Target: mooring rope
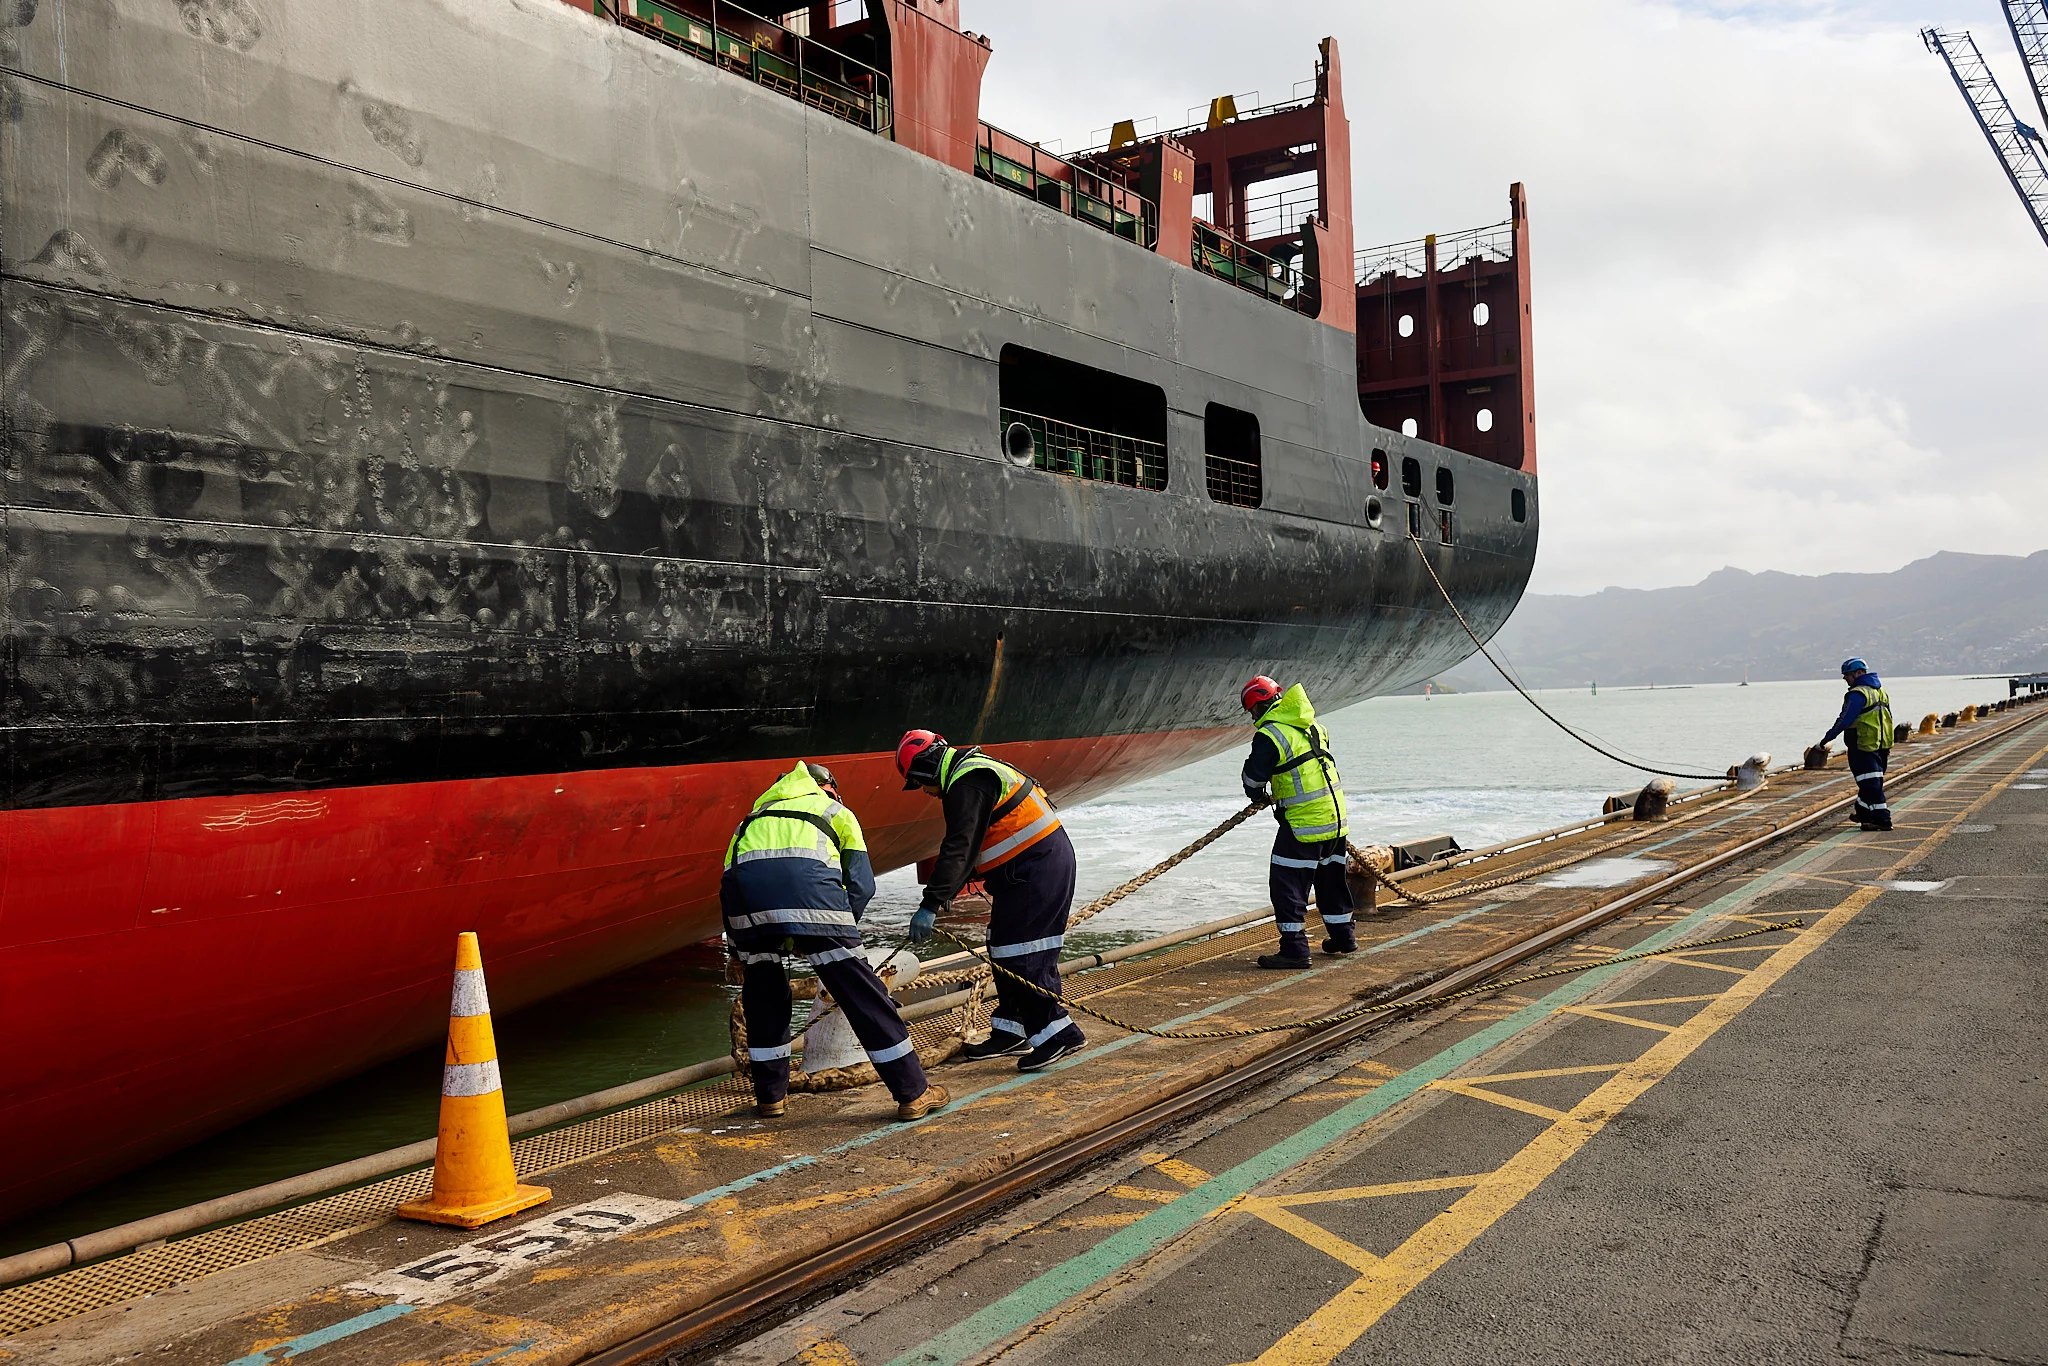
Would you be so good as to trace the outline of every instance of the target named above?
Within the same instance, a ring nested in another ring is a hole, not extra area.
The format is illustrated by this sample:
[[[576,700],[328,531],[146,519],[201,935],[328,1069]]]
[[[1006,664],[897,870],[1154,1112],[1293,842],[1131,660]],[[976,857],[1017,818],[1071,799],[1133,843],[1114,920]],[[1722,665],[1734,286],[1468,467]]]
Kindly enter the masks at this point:
[[[1726,781],[1726,774],[1702,774],[1653,766],[1625,758],[1577,731],[1554,715],[1525,690],[1490,651],[1471,626],[1430,563],[1420,538],[1410,532],[1408,539],[1415,545],[1418,557],[1445,602],[1476,647],[1519,695],[1542,715],[1573,739],[1609,759],[1642,772],[1701,781]]]
[[[998,963],[987,960],[994,971],[1055,1002],[1126,1031],[1169,1040],[1227,1039],[1306,1029],[1324,1028],[1369,1014],[1424,1009],[1533,982],[1736,941],[1763,934],[1804,928],[1804,919],[1796,918],[1732,934],[1613,957],[1590,963],[1566,966],[1495,982],[1416,1001],[1367,1004],[1334,1014],[1281,1023],[1216,1030],[1174,1030],[1142,1025],[1120,1019],[1025,978]],[[939,933],[970,953],[976,949],[942,928]]]
[[[1068,919],[1068,928],[1088,920],[1177,866],[1235,828],[1268,804],[1261,802],[1251,802],[1211,830],[1153,867],[1097,898]]]

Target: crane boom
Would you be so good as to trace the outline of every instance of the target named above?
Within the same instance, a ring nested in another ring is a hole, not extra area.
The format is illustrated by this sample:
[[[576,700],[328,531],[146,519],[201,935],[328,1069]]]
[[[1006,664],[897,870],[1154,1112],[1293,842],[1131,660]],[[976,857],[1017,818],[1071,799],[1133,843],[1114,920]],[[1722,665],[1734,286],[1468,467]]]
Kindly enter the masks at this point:
[[[2048,165],[2042,160],[2042,134],[2019,120],[1970,34],[1931,28],[1920,31],[1926,47],[1942,57],[2014,187],[2027,208],[2044,243],[2048,245]]]
[[[2043,0],[2003,0],[2004,9],[2016,45],[2020,51],[2043,123],[2048,126],[2048,3]]]

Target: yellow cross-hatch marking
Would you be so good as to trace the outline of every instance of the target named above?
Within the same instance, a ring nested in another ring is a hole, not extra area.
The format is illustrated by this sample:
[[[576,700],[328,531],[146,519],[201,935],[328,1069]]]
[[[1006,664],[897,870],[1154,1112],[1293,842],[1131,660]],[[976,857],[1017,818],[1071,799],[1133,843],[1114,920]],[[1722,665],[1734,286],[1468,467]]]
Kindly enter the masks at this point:
[[[1630,1016],[1598,1007],[1588,1006],[1566,1006],[1560,1008],[1558,1013],[1576,1014],[1584,1017],[1620,1023],[1669,1034],[1677,1032],[1680,1027]]]
[[[1257,1358],[1258,1366],[1323,1366],[1345,1350],[1397,1302],[1515,1206],[1604,1127],[1609,1120],[1650,1089],[1690,1053],[1828,939],[1875,898],[1875,888],[1852,895],[1707,1006],[1554,1121],[1544,1132],[1406,1241]]]
[[[1247,1197],[1235,1206],[1238,1211],[1259,1218],[1363,1274],[1378,1268],[1381,1259],[1319,1225],[1267,1200],[1256,1197]]]
[[[1662,957],[1662,962],[1686,966],[1729,974],[1739,977],[1747,975],[1750,969],[1731,965],[1702,961],[1688,954],[1669,954]]]
[[[1563,1118],[1564,1113],[1552,1107],[1506,1094],[1493,1092],[1462,1079],[1445,1079],[1429,1083],[1428,1089],[1444,1091],[1459,1094],[1548,1120],[1554,1121]]]
[[[1574,1106],[1496,1170],[1474,1180],[1471,1190],[1385,1257],[1372,1259],[1355,1281],[1257,1358],[1253,1366],[1327,1366],[1414,1288],[1504,1216],[1618,1115],[1863,911],[1885,889],[1861,886],[1755,967],[1745,970],[1695,962],[1740,976],[1682,1026],[1649,1026],[1670,1032]],[[2047,745],[1934,829],[1893,867],[1918,861],[2048,752]],[[1472,1086],[1480,1077],[1430,1084],[1506,1104],[1506,1098]],[[1274,1197],[1248,1197],[1230,1208],[1247,1210],[1273,1224]],[[1685,960],[1667,954],[1658,964]],[[1649,1022],[1614,1016],[1624,1022],[1645,1025]],[[1349,1255],[1330,1254],[1355,1267]],[[1511,1079],[1511,1073],[1485,1079]]]
[[[1482,1174],[1418,1179],[1409,1181],[1315,1191],[1263,1198],[1265,1204],[1285,1208],[1324,1203],[1353,1201],[1388,1196],[1472,1188],[1488,1178]]]

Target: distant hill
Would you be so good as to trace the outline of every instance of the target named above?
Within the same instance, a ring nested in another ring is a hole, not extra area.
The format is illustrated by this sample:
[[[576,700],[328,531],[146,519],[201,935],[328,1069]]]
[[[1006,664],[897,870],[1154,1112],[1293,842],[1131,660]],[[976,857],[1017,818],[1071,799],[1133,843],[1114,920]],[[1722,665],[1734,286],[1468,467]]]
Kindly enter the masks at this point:
[[[1865,656],[1881,674],[1910,675],[2020,672],[2048,668],[2048,549],[2023,558],[1941,552],[1886,574],[1833,574],[1814,577],[1724,568],[1692,586],[1654,590],[1607,589],[1587,596],[1527,596],[1492,644],[1528,687],[1738,682],[1746,669],[1753,681],[1829,677],[1850,654]],[[1461,689],[1503,687],[1483,658],[1460,665],[1448,681]]]

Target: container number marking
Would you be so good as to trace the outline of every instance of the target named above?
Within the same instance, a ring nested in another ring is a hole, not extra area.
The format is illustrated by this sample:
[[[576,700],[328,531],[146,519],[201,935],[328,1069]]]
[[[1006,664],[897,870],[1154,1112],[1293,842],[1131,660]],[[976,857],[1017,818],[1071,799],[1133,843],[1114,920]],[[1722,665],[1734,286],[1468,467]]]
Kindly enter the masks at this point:
[[[437,1304],[496,1281],[517,1270],[555,1259],[574,1249],[638,1229],[668,1221],[694,1208],[690,1203],[639,1196],[616,1196],[575,1206],[349,1284],[347,1290],[393,1298],[413,1306]]]

